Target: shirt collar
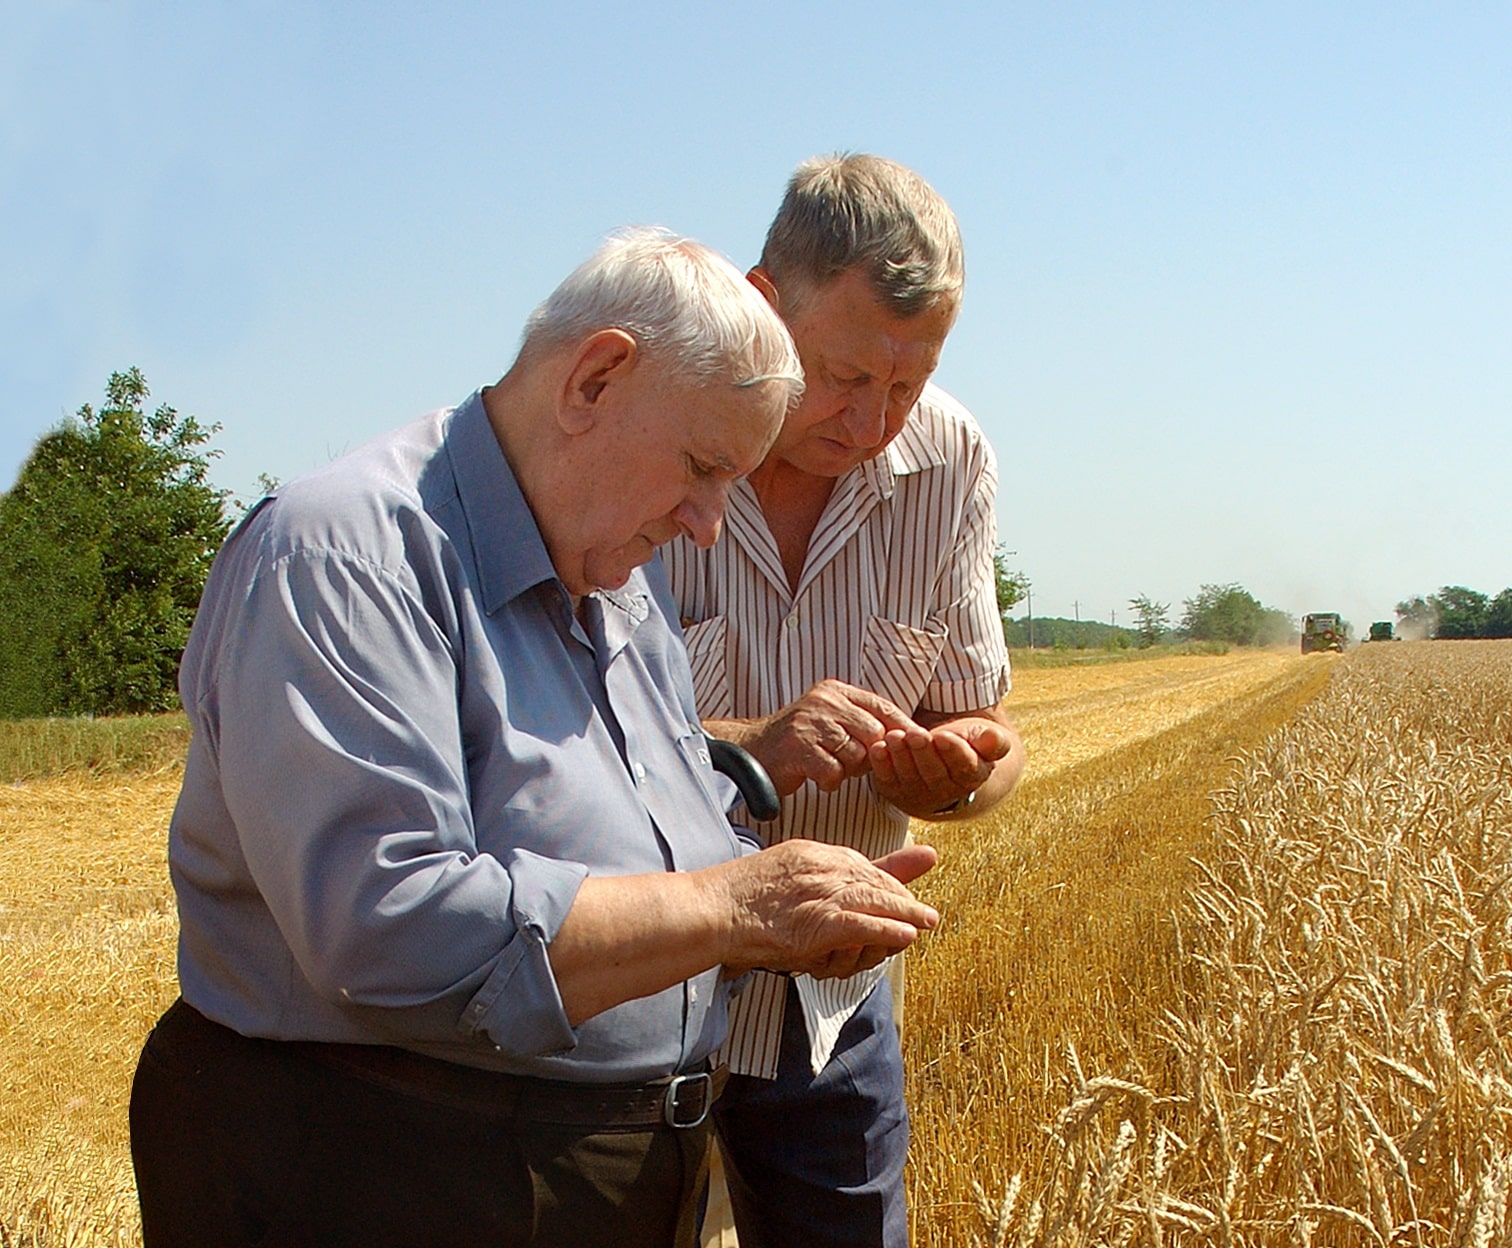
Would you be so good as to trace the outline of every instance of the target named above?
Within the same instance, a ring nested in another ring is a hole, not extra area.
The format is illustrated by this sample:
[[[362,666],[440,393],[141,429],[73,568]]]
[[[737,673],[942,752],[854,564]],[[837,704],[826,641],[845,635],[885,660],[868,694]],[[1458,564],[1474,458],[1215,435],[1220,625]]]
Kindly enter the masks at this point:
[[[470,536],[484,610],[490,614],[537,585],[555,583],[565,603],[570,597],[556,574],[534,516],[487,417],[479,390],[453,411],[447,445],[461,507]],[[619,591],[596,591],[616,609],[625,637],[645,622],[649,614],[647,590],[638,568]]]
[[[446,442],[459,500],[471,540],[484,610],[490,614],[535,585],[558,580],[537,523],[488,420],[479,389],[453,411]]]
[[[859,465],[863,477],[879,497],[888,498],[892,495],[897,477],[944,466],[946,459],[944,451],[932,435],[920,412],[921,401],[910,413],[902,429],[882,454]]]

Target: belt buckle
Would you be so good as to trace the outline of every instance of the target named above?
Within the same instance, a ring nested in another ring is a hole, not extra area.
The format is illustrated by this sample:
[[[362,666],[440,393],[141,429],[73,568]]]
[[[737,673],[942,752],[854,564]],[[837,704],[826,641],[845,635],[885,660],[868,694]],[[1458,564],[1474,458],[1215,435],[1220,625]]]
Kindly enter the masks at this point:
[[[691,1129],[702,1125],[707,1118],[714,1099],[711,1075],[707,1072],[671,1076],[663,1098],[663,1118],[667,1125],[679,1129]]]

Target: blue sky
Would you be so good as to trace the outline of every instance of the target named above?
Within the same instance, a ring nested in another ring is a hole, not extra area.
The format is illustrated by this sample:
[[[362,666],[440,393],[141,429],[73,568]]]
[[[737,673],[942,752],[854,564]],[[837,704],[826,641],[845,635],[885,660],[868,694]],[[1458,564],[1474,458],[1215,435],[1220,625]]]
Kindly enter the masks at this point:
[[[1512,573],[1512,6],[1501,4],[768,3],[755,5],[216,3],[0,0],[0,489],[8,487],[37,437],[102,391],[111,370],[141,367],[157,401],[222,425],[215,481],[246,498],[262,473],[285,479],[501,375],[527,312],[616,225],[656,222],[693,235],[749,266],[792,166],[818,151],[872,150],[916,167],[953,203],[967,240],[968,297],[936,378],[975,410],[1000,455],[999,535],[1034,584],[1034,613],[1129,621],[1128,599],[1143,593],[1179,608],[1202,584],[1235,582],[1287,612],[1339,609],[1361,630],[1406,596],[1460,583],[1495,594]]]

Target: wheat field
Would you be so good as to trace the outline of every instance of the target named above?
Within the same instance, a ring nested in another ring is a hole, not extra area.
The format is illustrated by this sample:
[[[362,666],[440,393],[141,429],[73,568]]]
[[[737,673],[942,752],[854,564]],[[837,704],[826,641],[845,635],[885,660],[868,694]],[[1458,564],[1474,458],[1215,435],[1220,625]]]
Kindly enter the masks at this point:
[[[910,955],[905,1047],[915,1131],[909,1182],[915,1243],[932,1246],[1145,1244],[1496,1245],[1506,1241],[1510,1101],[1502,1035],[1512,1005],[1505,886],[1511,879],[1512,643],[1400,644],[1335,656],[1248,652],[1018,671],[1009,705],[1025,732],[1031,771],[1011,801],[975,822],[915,829],[942,849],[942,864],[922,888],[945,922]],[[126,1137],[125,1100],[141,1039],[174,992],[172,911],[163,835],[179,777],[169,765],[32,777],[0,790],[0,1245],[140,1245]]]
[[[910,969],[908,1058],[916,1132],[911,1185],[918,1245],[1501,1245],[1511,1242],[1512,1068],[1504,1038],[1512,1011],[1508,884],[1512,884],[1512,643],[1395,643],[1288,663],[1273,679],[1164,731],[1025,784],[997,819],[936,834],[953,867],[930,884],[949,924],[923,947]],[[1035,719],[1024,716],[1033,767]]]

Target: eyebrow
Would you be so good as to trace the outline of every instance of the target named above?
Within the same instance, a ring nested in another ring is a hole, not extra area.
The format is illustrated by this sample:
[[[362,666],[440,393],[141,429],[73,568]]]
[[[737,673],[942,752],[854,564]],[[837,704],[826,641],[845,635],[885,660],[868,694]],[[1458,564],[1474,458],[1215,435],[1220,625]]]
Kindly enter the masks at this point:
[[[742,475],[741,470],[737,468],[727,455],[715,452],[710,452],[694,447],[690,447],[687,453],[695,460],[735,476]]]

